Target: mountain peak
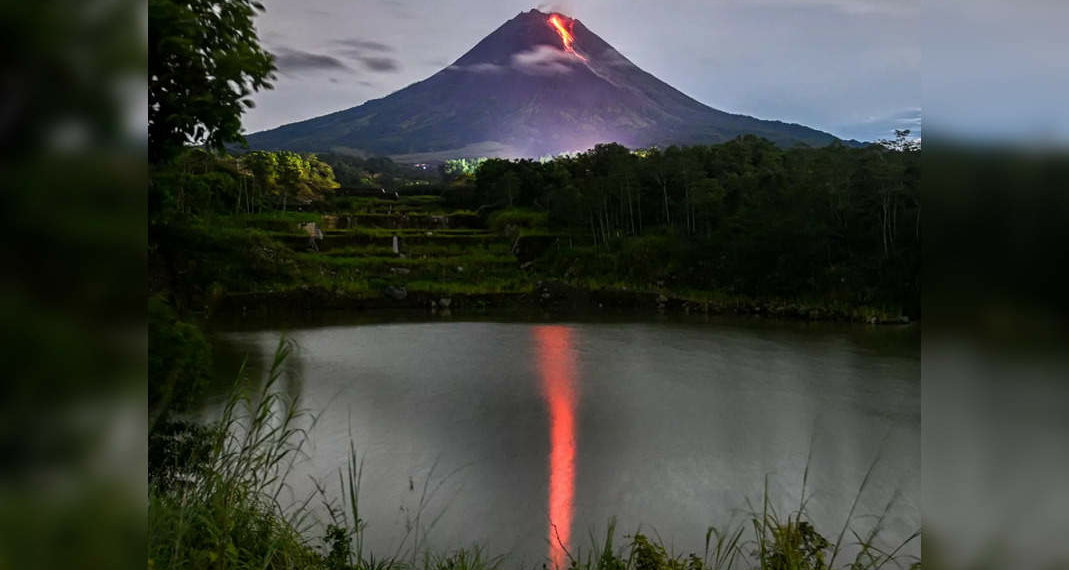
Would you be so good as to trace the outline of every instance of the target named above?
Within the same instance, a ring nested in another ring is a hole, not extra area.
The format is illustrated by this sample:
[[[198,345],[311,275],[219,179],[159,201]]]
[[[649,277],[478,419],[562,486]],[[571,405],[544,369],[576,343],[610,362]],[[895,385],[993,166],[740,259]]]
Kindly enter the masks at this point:
[[[725,113],[703,105],[642,70],[579,21],[564,14],[533,9],[506,21],[446,68],[428,78],[389,95],[353,108],[247,137],[252,147],[320,151],[342,148],[423,160],[485,155],[506,156],[534,156],[584,150],[602,142],[616,142],[631,147],[722,142],[743,134],[758,134],[785,146],[801,142],[817,146],[838,140],[831,135],[801,126]]]
[[[573,53],[575,27],[578,21],[559,13],[545,13],[535,9],[526,12],[522,12],[512,19],[503,24],[455,62],[454,65],[467,65],[483,63],[505,64],[514,55],[522,52],[535,50],[539,46],[549,46]]]

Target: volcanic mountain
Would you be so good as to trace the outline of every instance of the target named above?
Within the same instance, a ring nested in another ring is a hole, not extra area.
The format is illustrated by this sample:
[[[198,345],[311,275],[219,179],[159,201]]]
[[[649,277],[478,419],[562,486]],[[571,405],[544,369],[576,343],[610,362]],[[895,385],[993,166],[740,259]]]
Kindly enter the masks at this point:
[[[366,153],[425,160],[470,156],[530,157],[587,149],[600,142],[616,142],[632,148],[660,145],[724,142],[746,133],[762,136],[784,146],[802,143],[820,147],[836,140],[835,136],[803,126],[722,112],[694,100],[636,66],[578,20],[531,9],[504,23],[451,65],[428,78],[388,95],[349,109],[247,136],[252,148],[315,151],[349,149]]]

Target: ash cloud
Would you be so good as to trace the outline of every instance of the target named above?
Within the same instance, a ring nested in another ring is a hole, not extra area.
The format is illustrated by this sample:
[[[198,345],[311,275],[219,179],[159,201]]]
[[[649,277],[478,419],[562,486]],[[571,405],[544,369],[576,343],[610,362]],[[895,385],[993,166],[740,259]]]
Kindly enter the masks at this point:
[[[574,17],[574,8],[570,2],[558,0],[540,3],[537,7],[538,10],[545,13],[558,13]]]
[[[313,53],[294,49],[283,46],[279,46],[269,50],[274,54],[276,65],[280,73],[287,75],[293,75],[311,71],[352,71],[352,69],[340,60],[330,55]]]

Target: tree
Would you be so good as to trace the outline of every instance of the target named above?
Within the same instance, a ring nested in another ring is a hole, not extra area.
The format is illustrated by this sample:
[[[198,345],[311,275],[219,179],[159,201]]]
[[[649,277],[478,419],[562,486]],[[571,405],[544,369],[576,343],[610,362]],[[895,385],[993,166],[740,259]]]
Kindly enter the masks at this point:
[[[296,196],[300,195],[307,176],[306,163],[300,155],[287,151],[278,152],[279,187],[282,197],[283,212],[287,211],[287,201],[291,195]]]
[[[335,177],[333,169],[329,164],[321,160],[316,155],[313,154],[306,156],[308,180],[307,185],[312,194],[306,196],[302,196],[308,199],[322,199],[327,191],[333,190],[339,188],[340,186]]]
[[[278,157],[274,153],[262,151],[255,151],[242,156],[241,160],[252,174],[254,185],[254,195],[249,201],[249,212],[252,213],[254,206],[262,207],[263,196],[271,194],[275,191],[278,178]]]
[[[254,0],[149,0],[149,29],[149,123],[148,128],[150,161],[159,162],[170,159],[187,144],[202,144],[213,150],[222,150],[227,142],[244,142],[241,132],[241,114],[254,103],[247,97],[258,90],[271,88],[275,69],[273,57],[261,47],[253,21],[255,14],[263,10],[263,5]]]
[[[919,151],[921,147],[920,139],[910,138],[911,133],[910,129],[899,130],[895,129],[895,140],[882,139],[877,143],[891,150],[907,152]]]

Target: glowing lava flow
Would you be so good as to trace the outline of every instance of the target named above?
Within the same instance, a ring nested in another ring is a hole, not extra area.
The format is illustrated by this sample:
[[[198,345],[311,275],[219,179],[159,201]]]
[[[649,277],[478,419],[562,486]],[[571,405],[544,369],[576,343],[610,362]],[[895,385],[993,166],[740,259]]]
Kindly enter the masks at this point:
[[[586,61],[585,57],[576,52],[572,45],[575,40],[571,30],[574,24],[574,20],[569,19],[566,25],[559,14],[552,14],[547,21],[550,26],[554,28],[560,37],[565,50],[582,60]]]
[[[562,326],[544,326],[534,328],[537,346],[537,356],[543,391],[550,411],[550,449],[548,517],[549,558],[557,570],[568,567],[567,550],[570,543],[574,490],[576,440],[575,413],[577,398],[575,387],[575,366],[570,328]]]

